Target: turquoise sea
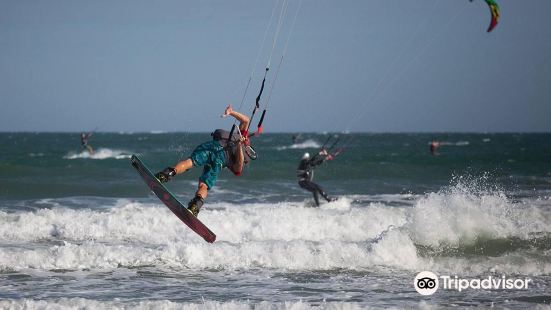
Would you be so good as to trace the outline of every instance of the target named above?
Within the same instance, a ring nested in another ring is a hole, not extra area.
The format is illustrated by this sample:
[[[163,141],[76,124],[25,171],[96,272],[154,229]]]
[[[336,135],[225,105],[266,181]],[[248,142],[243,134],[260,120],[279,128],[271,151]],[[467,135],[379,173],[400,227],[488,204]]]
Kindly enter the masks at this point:
[[[217,242],[209,245],[185,226],[151,194],[130,164],[130,156],[137,153],[154,172],[187,157],[197,144],[210,139],[210,133],[96,133],[89,139],[96,152],[92,156],[80,148],[79,133],[0,133],[0,308],[59,309],[85,308],[96,309],[312,309],[403,308],[492,307],[520,309],[551,304],[551,134],[427,134],[340,134],[339,146],[344,148],[342,155],[316,169],[316,180],[336,201],[314,208],[311,195],[297,186],[295,169],[304,152],[315,153],[331,134],[302,133],[299,141],[292,142],[293,133],[265,134],[252,141],[259,155],[238,178],[224,170],[199,217],[218,236]],[[440,288],[433,296],[419,295],[413,285],[415,274],[425,271],[468,279],[502,278],[531,278],[529,289],[468,289],[460,291]],[[178,177],[167,185],[185,203],[193,196],[201,170],[196,169]],[[435,157],[429,151],[429,142],[437,139],[441,144]]]

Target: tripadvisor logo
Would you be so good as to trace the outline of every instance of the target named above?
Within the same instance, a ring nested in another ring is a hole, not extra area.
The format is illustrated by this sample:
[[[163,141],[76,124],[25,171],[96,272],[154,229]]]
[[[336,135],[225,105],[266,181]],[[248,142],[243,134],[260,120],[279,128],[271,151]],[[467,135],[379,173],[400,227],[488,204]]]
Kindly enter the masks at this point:
[[[422,295],[431,295],[435,293],[438,289],[439,284],[438,277],[433,273],[429,271],[425,271],[418,273],[414,280],[414,286],[417,292]]]
[[[418,273],[414,280],[414,286],[417,292],[422,295],[432,295],[438,290],[440,281],[441,281],[443,290],[456,290],[460,292],[465,289],[502,290],[511,289],[524,290],[528,289],[528,285],[531,281],[530,277],[522,279],[517,278],[495,277],[489,276],[483,279],[464,279],[457,276],[452,277],[443,275],[438,277],[437,275],[429,271],[425,271]]]

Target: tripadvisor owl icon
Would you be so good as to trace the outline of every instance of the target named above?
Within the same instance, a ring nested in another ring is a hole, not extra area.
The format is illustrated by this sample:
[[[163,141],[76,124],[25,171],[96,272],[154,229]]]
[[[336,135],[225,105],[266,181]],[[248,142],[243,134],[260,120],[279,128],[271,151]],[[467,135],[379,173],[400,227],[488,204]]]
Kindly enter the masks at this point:
[[[429,271],[422,271],[415,277],[414,282],[414,286],[417,292],[422,295],[431,295],[435,293],[438,289],[439,282],[437,275]]]

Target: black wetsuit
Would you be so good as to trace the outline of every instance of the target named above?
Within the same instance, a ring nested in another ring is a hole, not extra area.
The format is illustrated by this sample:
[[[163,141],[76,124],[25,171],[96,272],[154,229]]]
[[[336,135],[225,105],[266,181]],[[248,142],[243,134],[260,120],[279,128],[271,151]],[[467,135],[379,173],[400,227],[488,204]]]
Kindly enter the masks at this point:
[[[330,203],[331,200],[320,186],[313,182],[312,181],[314,174],[314,168],[321,164],[325,161],[326,157],[318,155],[310,159],[303,159],[299,164],[297,171],[298,183],[300,187],[309,191],[313,194],[316,205],[319,206],[319,194]]]
[[[83,148],[86,148],[88,144],[89,135],[87,134],[82,134],[81,137],[81,144]]]

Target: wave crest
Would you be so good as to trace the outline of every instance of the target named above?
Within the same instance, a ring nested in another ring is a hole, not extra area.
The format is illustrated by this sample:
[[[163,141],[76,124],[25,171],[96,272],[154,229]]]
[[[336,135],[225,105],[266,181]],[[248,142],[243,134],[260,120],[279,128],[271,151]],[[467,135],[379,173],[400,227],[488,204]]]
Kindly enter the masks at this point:
[[[296,149],[302,149],[315,148],[319,148],[322,146],[317,141],[310,139],[309,139],[302,142],[293,144],[288,146],[283,146],[277,147],[277,150]]]
[[[131,153],[121,150],[114,150],[107,148],[98,148],[92,155],[87,151],[83,151],[79,153],[74,152],[70,152],[63,157],[63,159],[107,159],[111,158],[116,159],[127,159],[131,157]]]

